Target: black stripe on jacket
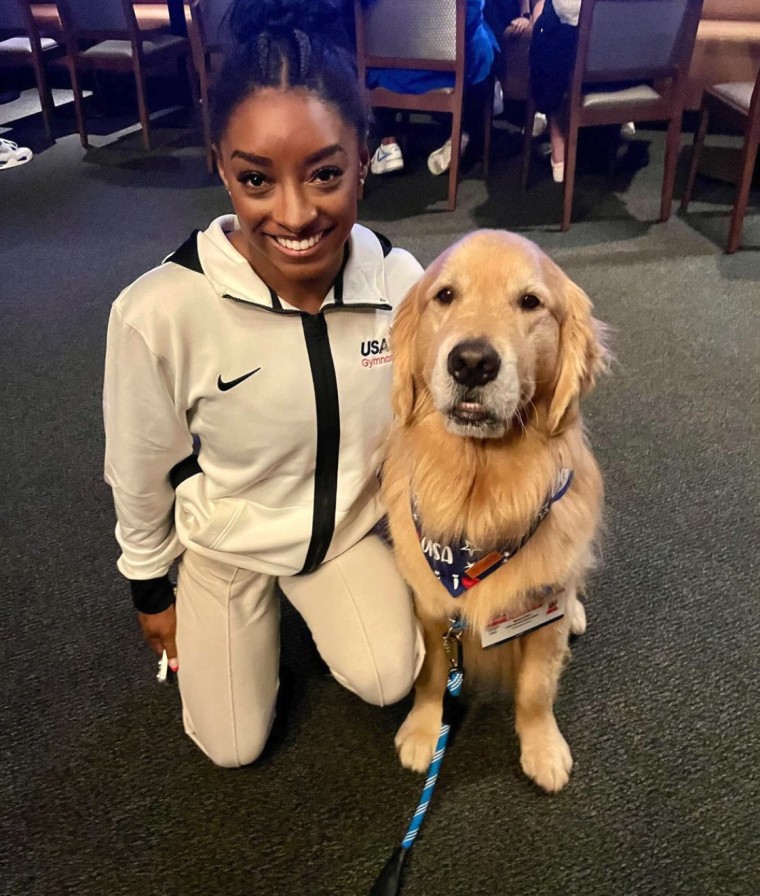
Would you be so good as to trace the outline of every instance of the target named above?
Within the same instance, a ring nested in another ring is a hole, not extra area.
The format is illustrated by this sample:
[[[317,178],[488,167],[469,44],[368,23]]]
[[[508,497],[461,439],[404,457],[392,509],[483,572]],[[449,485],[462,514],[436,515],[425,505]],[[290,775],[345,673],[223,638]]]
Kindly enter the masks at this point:
[[[317,427],[316,466],[314,478],[314,500],[312,533],[304,564],[299,574],[311,573],[323,562],[334,533],[340,440],[339,398],[334,363],[332,357],[326,321],[323,312],[315,315],[302,314],[301,318],[307,348],[315,395]]]

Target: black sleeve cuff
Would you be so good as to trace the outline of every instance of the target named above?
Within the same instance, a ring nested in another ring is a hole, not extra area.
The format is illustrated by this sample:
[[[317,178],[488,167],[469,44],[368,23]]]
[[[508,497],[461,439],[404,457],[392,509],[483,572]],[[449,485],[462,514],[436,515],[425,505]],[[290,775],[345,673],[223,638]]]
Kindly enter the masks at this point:
[[[156,578],[145,580],[130,580],[130,585],[133,603],[136,610],[146,614],[157,614],[169,608],[175,601],[174,588],[167,574]]]

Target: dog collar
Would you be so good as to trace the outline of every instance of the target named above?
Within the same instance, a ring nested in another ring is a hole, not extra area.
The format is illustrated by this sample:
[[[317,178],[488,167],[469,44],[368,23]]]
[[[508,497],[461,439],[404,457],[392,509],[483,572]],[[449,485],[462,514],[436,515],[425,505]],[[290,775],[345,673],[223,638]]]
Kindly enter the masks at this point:
[[[485,551],[465,540],[445,545],[434,541],[424,533],[415,498],[411,502],[412,515],[423,553],[435,576],[453,597],[459,597],[512,559],[535,533],[555,503],[564,496],[572,483],[573,473],[571,469],[563,468],[559,472],[548,495],[528,530],[520,539],[499,550]]]

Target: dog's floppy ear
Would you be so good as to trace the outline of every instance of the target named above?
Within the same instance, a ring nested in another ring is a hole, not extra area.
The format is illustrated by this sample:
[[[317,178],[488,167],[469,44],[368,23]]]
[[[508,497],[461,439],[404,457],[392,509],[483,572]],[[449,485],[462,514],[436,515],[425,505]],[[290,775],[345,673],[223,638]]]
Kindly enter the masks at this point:
[[[549,426],[552,433],[559,431],[568,412],[575,408],[580,397],[592,389],[598,376],[608,369],[611,358],[605,341],[606,327],[592,316],[592,304],[585,292],[562,273],[567,315],[560,326],[560,342],[559,365],[556,383],[549,410]]]
[[[392,403],[394,413],[401,423],[407,423],[413,415],[417,397],[417,387],[415,383],[414,362],[414,347],[419,318],[418,284],[411,288],[395,312],[390,332],[390,344],[392,352],[393,370]]]

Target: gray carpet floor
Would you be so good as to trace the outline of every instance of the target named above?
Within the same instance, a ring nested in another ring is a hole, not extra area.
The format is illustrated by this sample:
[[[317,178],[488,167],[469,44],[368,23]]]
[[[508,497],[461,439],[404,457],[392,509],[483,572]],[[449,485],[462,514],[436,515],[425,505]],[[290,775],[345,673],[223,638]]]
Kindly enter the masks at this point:
[[[557,231],[561,193],[538,162],[528,194],[519,193],[518,137],[497,132],[492,177],[484,184],[477,166],[466,169],[456,213],[442,211],[446,184],[426,173],[424,158],[439,136],[422,130],[409,145],[407,172],[384,180],[371,177],[359,216],[427,263],[458,236],[480,226],[513,228],[537,241],[590,293],[600,317],[611,325],[617,364],[587,403],[587,419],[608,488],[604,561],[590,585],[587,634],[575,643],[556,711],[577,762],[570,785],[557,797],[542,795],[521,775],[509,701],[472,696],[406,874],[405,896],[645,896],[756,896],[760,889],[760,619],[758,615],[760,356],[760,196],[755,189],[745,228],[745,250],[730,258],[722,254],[732,190],[702,178],[690,215],[657,225],[663,134],[642,129],[611,179],[588,166],[578,175],[576,221],[566,235]],[[226,208],[224,191],[205,173],[198,129],[176,112],[156,120],[156,150],[144,155],[130,114],[118,122],[94,120],[93,149],[81,149],[69,107],[61,107],[58,141],[45,145],[38,116],[2,108],[2,134],[37,150],[30,165],[0,173],[0,357],[3,440],[0,559],[1,691],[0,745],[0,892],[9,896],[292,896],[363,896],[401,835],[419,796],[422,779],[399,768],[391,742],[409,702],[382,710],[365,705],[322,673],[298,616],[283,614],[283,699],[278,724],[264,757],[250,768],[230,772],[213,768],[182,734],[176,688],[154,684],[154,659],[139,639],[125,584],[117,574],[111,496],[102,481],[101,381],[107,311],[120,289]]]

